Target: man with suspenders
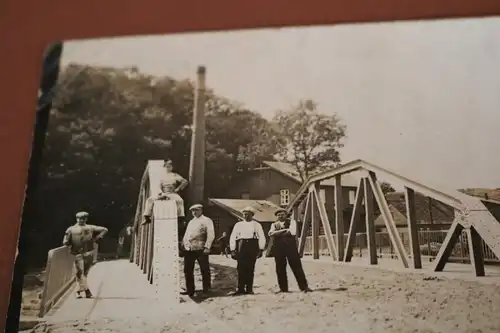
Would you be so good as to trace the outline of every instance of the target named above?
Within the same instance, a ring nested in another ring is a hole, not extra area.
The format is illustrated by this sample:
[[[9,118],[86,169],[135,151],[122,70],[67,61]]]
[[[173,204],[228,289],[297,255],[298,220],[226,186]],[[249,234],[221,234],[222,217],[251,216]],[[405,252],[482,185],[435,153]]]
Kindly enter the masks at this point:
[[[257,259],[261,257],[266,245],[266,238],[261,224],[253,219],[254,211],[252,207],[246,207],[241,211],[245,219],[236,223],[233,229],[229,239],[231,254],[232,258],[237,260],[238,281],[238,289],[233,295],[253,294],[253,286],[255,270],[255,266]]]

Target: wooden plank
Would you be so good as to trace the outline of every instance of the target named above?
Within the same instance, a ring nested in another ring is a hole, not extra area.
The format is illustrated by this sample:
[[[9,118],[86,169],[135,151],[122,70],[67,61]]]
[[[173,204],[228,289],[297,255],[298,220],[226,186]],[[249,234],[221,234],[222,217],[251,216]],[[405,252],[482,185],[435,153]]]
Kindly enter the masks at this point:
[[[365,205],[365,219],[366,225],[367,243],[369,255],[370,264],[374,265],[378,264],[378,260],[377,256],[375,224],[374,207],[374,202],[373,191],[369,182],[368,178],[363,178],[364,199]]]
[[[344,209],[343,202],[343,193],[342,188],[341,175],[337,175],[334,179],[335,191],[334,199],[335,205],[335,216],[336,230],[337,252],[339,258],[344,258],[344,248],[345,244],[344,237],[344,226],[343,207]]]
[[[346,243],[345,252],[343,260],[346,262],[350,262],[352,258],[353,252],[353,248],[356,238],[356,234],[357,226],[359,221],[362,208],[362,203],[364,195],[363,179],[360,179],[356,193],[354,206],[351,218],[349,231],[348,236]]]
[[[469,251],[471,263],[473,266],[475,273],[477,277],[481,277],[485,276],[484,256],[482,246],[481,238],[477,231],[476,231],[474,227],[471,227],[466,229],[468,240]]]
[[[312,193],[314,197],[319,214],[322,225],[325,232],[325,237],[327,241],[327,245],[331,256],[333,260],[339,260],[339,258],[333,234],[331,230],[330,222],[329,222],[325,206],[324,206],[319,197],[318,190],[317,192],[316,187]]]
[[[464,227],[460,223],[459,217],[455,219],[447,234],[439,251],[436,257],[434,271],[443,271],[444,267],[448,260],[452,252],[454,247],[457,242]]]
[[[311,204],[310,200],[310,196],[309,194],[306,198],[306,202],[305,206],[303,222],[302,226],[301,235],[299,239],[299,253],[301,257],[303,256],[305,247],[305,242],[307,237],[307,233],[311,223],[310,222],[310,208]]]
[[[393,245],[395,249],[399,259],[405,268],[409,268],[408,260],[403,244],[401,240],[391,213],[389,207],[382,190],[380,186],[374,173],[370,171],[368,177],[371,186],[373,190],[373,193],[380,209],[383,218],[390,238]]]
[[[312,245],[313,259],[319,259],[319,216],[317,208],[317,198],[312,193],[311,198],[311,210],[312,232]],[[310,191],[310,192],[314,192],[314,188],[318,185],[312,185]]]
[[[405,193],[407,216],[407,221],[409,234],[410,248],[413,264],[414,269],[422,269],[421,255],[419,245],[417,224],[415,202],[415,194],[414,190],[407,187],[405,187]]]

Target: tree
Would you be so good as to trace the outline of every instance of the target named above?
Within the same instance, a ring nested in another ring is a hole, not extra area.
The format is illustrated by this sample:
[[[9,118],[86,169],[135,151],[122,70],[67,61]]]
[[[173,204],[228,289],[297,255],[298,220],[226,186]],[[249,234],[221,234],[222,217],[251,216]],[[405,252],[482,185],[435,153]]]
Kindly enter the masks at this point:
[[[194,103],[194,84],[189,80],[177,80],[167,77],[156,77],[141,73],[136,69],[122,69],[87,66],[72,64],[61,70],[56,90],[45,143],[40,182],[36,190],[36,219],[25,221],[33,253],[28,256],[34,265],[44,263],[49,249],[60,245],[62,234],[67,227],[74,222],[75,211],[86,210],[91,213],[91,222],[109,227],[109,238],[117,237],[120,230],[134,216],[141,178],[147,160],[171,158],[177,172],[188,178],[192,118]],[[274,155],[276,151],[267,139],[271,124],[257,113],[244,109],[242,105],[208,90],[206,103],[207,123],[207,138],[206,195],[220,196],[240,174],[239,170],[251,168],[253,164]],[[111,240],[110,249],[102,242],[102,251],[114,250],[116,243]]]
[[[389,193],[392,193],[396,191],[392,186],[390,183],[386,182],[381,182],[381,184],[380,184],[383,194],[385,195]]]
[[[299,173],[303,181],[311,174],[325,167],[337,166],[340,161],[339,149],[343,147],[342,139],[346,137],[346,126],[341,124],[340,120],[336,114],[328,115],[322,114],[318,112],[316,103],[311,100],[301,100],[297,105],[285,111],[278,111],[274,118],[275,130],[278,134],[278,159],[293,164]]]

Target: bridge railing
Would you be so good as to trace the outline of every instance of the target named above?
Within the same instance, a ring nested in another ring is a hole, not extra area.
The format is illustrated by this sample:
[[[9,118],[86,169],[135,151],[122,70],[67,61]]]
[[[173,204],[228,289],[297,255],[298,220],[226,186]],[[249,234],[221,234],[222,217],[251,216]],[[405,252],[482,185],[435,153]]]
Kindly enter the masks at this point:
[[[51,249],[48,253],[46,268],[44,276],[44,281],[38,317],[44,317],[74,284],[75,280],[75,268],[74,264],[75,256],[71,254],[69,248],[65,246],[62,246],[57,248]],[[97,262],[98,249],[98,245],[94,244],[94,263]]]
[[[138,201],[136,211],[134,225],[134,230],[132,242],[132,249],[130,257],[131,262],[133,262],[146,274],[149,281],[152,282],[153,262],[154,238],[154,214],[153,214],[151,223],[142,225],[144,212],[147,199],[152,195],[150,188],[153,187],[150,185],[151,179],[149,174],[150,170],[149,163],[142,178]]]
[[[421,255],[433,260],[437,255],[444,241],[448,231],[444,230],[420,230],[418,233],[418,244]],[[376,250],[378,258],[384,258],[397,259],[397,254],[391,242],[387,232],[376,232],[375,237]],[[465,231],[463,231],[453,249],[450,259],[451,261],[466,262],[470,262],[470,256],[467,236]],[[367,233],[357,233],[353,245],[353,256],[358,257],[369,257],[367,239]],[[484,241],[481,241],[481,247],[485,262],[490,263],[500,263],[500,260]],[[330,255],[325,235],[319,235],[319,251],[321,255]],[[308,236],[305,241],[304,255],[313,255],[312,237]],[[409,232],[400,232],[399,235],[406,250],[409,251],[410,245]]]

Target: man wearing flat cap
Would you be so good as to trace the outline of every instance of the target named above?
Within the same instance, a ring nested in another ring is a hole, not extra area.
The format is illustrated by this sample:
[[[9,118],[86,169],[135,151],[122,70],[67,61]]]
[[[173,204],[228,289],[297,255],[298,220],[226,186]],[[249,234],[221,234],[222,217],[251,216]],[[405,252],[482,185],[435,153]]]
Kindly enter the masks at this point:
[[[79,287],[76,294],[77,298],[81,298],[83,292],[86,298],[92,298],[92,294],[87,283],[87,275],[93,263],[95,242],[103,238],[108,231],[108,229],[104,227],[87,224],[89,214],[86,212],[78,212],[76,215],[77,222],[66,230],[63,241],[63,245],[69,247],[71,253],[76,256],[74,262],[76,278]]]
[[[278,220],[270,226],[269,236],[273,238],[273,246],[272,250],[274,254],[278,284],[281,292],[288,292],[288,284],[286,267],[288,262],[301,291],[306,292],[310,292],[301,261],[295,237],[297,229],[296,222],[295,220],[287,218],[287,210],[280,208],[274,213]]]
[[[257,259],[261,257],[266,244],[266,238],[261,224],[253,219],[255,212],[252,207],[246,207],[241,211],[243,215],[243,221],[236,222],[229,239],[231,254],[232,258],[237,260],[238,285],[237,291],[232,295],[253,294],[253,286],[255,270],[255,266]]]
[[[188,224],[182,241],[182,245],[184,252],[184,270],[186,290],[183,294],[194,297],[195,291],[194,270],[195,262],[198,262],[202,275],[203,293],[209,293],[211,286],[211,278],[209,260],[210,249],[215,238],[214,226],[213,221],[202,214],[203,206],[200,204],[196,204],[190,207],[193,218]]]

